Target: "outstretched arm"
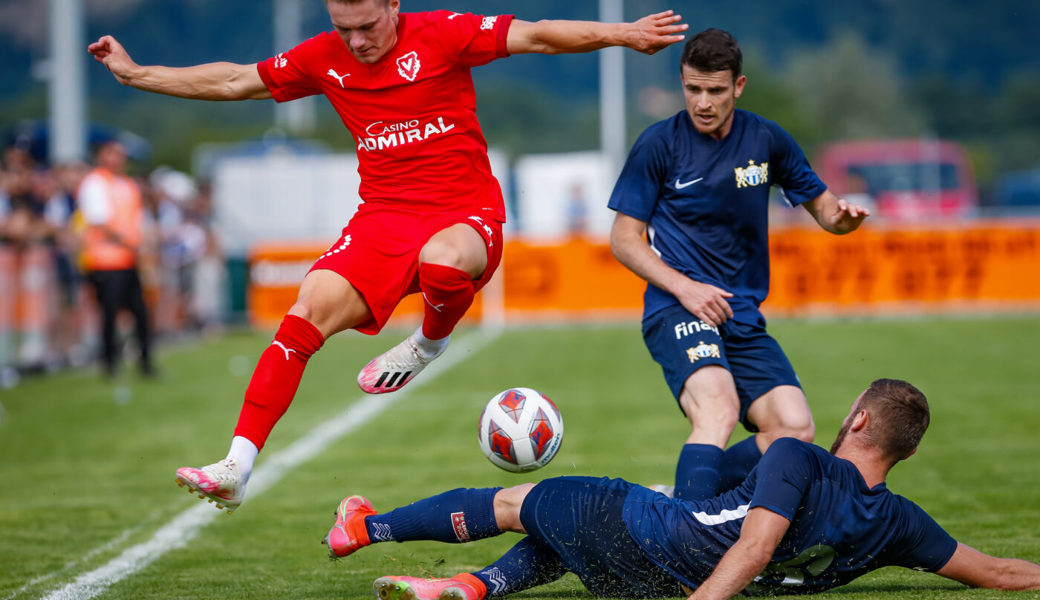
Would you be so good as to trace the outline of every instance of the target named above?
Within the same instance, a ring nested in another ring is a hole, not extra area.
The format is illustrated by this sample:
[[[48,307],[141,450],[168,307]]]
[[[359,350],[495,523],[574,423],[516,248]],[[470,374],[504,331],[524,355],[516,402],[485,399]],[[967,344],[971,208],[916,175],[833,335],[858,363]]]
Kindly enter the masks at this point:
[[[870,214],[869,209],[857,204],[852,204],[843,199],[836,196],[826,189],[821,195],[803,205],[822,228],[829,232],[837,234],[844,234],[855,230]]]
[[[1024,560],[993,557],[978,551],[966,545],[958,543],[955,553],[943,567],[937,571],[938,574],[971,586],[993,589],[1010,590],[1031,590],[1040,589],[1040,565]]]
[[[756,507],[749,510],[741,529],[740,538],[724,555],[709,577],[689,596],[689,600],[725,600],[737,595],[766,568],[777,546],[790,525],[790,520],[763,507]]]
[[[589,21],[546,20],[530,22],[513,19],[507,35],[507,49],[510,54],[533,53],[551,54],[588,52],[611,46],[623,46],[648,54],[652,54],[685,38],[681,34],[689,25],[679,23],[682,17],[669,11],[649,15],[631,23],[605,23]]]
[[[645,222],[619,212],[615,217],[610,236],[610,247],[617,260],[642,279],[674,295],[686,309],[706,323],[717,326],[734,316],[727,299],[734,295],[730,292],[706,283],[695,281],[667,264],[649,247],[643,237],[646,230]]]
[[[133,61],[121,44],[114,37],[105,35],[87,47],[96,60],[104,64],[121,84],[147,91],[185,98],[211,100],[268,99],[272,97],[259,75],[255,64],[245,65],[226,62],[208,63],[189,67],[177,68],[158,66],[142,66]]]

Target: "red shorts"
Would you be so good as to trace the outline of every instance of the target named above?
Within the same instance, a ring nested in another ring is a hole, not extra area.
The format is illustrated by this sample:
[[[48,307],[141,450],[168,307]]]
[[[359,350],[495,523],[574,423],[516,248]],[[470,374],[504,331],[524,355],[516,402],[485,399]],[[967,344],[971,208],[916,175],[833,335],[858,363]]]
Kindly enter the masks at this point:
[[[421,249],[434,234],[457,223],[469,224],[484,240],[488,251],[487,265],[481,277],[474,281],[475,289],[480,290],[490,279],[500,264],[502,253],[502,222],[468,213],[446,213],[434,215],[366,207],[364,203],[343,230],[340,238],[316,260],[310,270],[330,270],[344,277],[363,297],[373,316],[353,329],[366,334],[376,334],[381,330],[400,301],[406,296],[420,291],[418,277],[418,260]]]

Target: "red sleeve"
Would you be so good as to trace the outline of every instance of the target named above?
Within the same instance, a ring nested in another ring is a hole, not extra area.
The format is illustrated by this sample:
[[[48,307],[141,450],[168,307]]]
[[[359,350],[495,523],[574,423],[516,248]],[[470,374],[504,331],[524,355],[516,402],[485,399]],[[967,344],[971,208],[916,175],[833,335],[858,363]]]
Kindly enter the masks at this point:
[[[275,100],[279,102],[284,102],[303,97],[323,93],[308,67],[312,57],[320,52],[323,34],[303,42],[292,49],[267,59],[257,64],[258,73]]]
[[[509,27],[514,15],[485,16],[468,13],[449,13],[444,11],[443,20],[438,28],[442,33],[442,42],[445,48],[457,55],[459,62],[467,66],[477,66],[508,56],[506,41]]]

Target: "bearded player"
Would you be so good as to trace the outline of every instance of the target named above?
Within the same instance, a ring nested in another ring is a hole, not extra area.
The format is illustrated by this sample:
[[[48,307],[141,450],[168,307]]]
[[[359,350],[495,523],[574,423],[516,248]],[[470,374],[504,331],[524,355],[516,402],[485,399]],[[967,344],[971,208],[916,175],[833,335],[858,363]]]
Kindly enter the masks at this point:
[[[104,36],[87,48],[123,85],[178,97],[209,100],[274,99],[281,102],[323,93],[356,141],[363,202],[335,242],[317,260],[303,280],[296,300],[254,370],[226,459],[202,468],[178,468],[176,480],[229,512],[240,506],[252,467],[271,430],[290,405],[308,360],[331,335],[351,328],[371,335],[379,332],[403,296],[421,292],[426,303],[422,326],[405,340],[370,362],[360,372],[357,383],[368,394],[399,390],[446,349],[450,334],[501,260],[504,204],[499,184],[491,173],[486,143],[477,120],[471,68],[517,53],[583,53],[611,46],[624,46],[649,54],[682,40],[687,26],[669,10],[629,23],[558,21],[523,22],[509,15],[485,16],[447,12],[400,13],[400,0],[325,0],[333,28],[265,61],[248,65],[219,62],[180,68],[137,65],[114,37]]]

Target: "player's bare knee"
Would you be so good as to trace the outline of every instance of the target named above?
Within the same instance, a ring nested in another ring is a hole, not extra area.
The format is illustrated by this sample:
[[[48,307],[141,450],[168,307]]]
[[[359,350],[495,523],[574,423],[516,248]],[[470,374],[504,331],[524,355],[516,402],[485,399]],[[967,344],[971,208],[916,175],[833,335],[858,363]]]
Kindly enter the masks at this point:
[[[453,245],[435,239],[429,241],[422,249],[419,257],[420,263],[425,263],[436,264],[462,270],[467,270],[466,258],[461,249]]]
[[[727,401],[707,402],[699,402],[695,401],[688,404],[683,404],[684,411],[694,427],[702,427],[720,431],[731,431],[739,423],[739,408],[731,402]]]
[[[814,423],[810,421],[807,425],[798,429],[794,430],[790,436],[806,442],[813,442],[815,438],[815,427]]]
[[[699,415],[702,420],[710,422],[711,426],[721,431],[731,431],[736,427],[739,422],[739,410],[733,407],[726,405],[721,405],[718,409],[707,414]]]
[[[689,413],[691,426],[691,432],[686,443],[711,444],[720,447],[725,447],[727,441],[738,422],[738,411],[724,407],[717,411],[704,411]]]
[[[792,437],[807,442],[813,442],[815,438],[815,426],[811,419],[805,425],[779,425],[770,427],[760,428],[760,435],[770,444],[777,439],[785,437]]]
[[[500,490],[496,494],[493,501],[494,512],[497,524],[500,530],[522,533],[527,533],[520,521],[520,510],[524,500],[529,492],[534,486],[531,482]]]
[[[777,429],[782,432],[782,437],[793,437],[806,442],[813,442],[815,437],[815,425],[810,413],[807,412],[799,417],[794,414],[788,415],[787,419],[781,421]]]
[[[338,305],[310,302],[301,298],[290,309],[287,313],[306,320],[319,330],[325,338],[341,331],[351,328],[364,319],[362,310],[345,303]]]
[[[420,263],[435,264],[454,268],[465,272],[475,279],[481,275],[487,266],[488,254],[488,248],[483,238],[468,225],[462,224],[457,224],[436,234],[427,241],[420,252],[419,257]]]
[[[298,317],[313,323],[314,315],[314,311],[310,304],[299,300],[289,309],[288,314]]]

